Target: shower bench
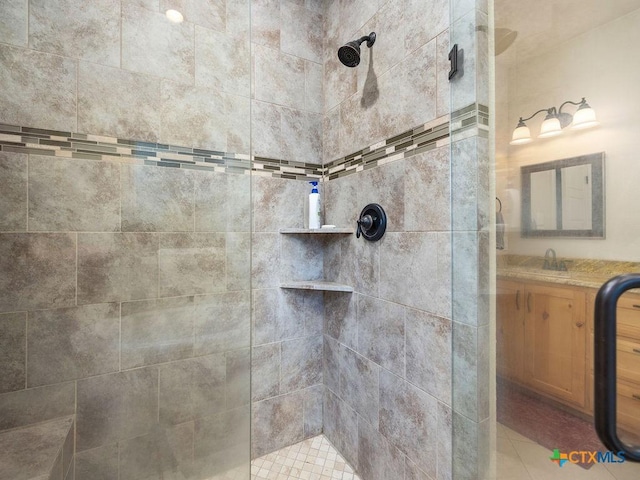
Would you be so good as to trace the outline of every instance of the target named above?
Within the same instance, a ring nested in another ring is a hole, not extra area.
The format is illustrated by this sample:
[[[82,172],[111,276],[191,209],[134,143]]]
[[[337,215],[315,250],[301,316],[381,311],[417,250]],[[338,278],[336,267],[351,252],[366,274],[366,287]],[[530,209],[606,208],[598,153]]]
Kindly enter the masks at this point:
[[[65,480],[72,477],[72,463],[74,447],[74,417],[64,417],[44,422],[8,430],[0,431],[0,479],[23,480]]]

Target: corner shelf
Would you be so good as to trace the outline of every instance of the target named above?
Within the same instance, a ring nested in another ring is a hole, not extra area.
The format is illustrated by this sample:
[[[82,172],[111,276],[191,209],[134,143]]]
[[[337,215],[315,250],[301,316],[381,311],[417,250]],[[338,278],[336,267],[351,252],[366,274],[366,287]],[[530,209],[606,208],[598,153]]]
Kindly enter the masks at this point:
[[[279,233],[284,234],[344,234],[353,234],[355,229],[349,228],[342,228],[320,229],[291,228],[284,228],[279,230]]]
[[[311,290],[322,291],[345,292],[350,293],[354,291],[353,287],[346,285],[333,282],[319,281],[294,281],[290,282],[285,282],[281,283],[280,288],[288,289]]]

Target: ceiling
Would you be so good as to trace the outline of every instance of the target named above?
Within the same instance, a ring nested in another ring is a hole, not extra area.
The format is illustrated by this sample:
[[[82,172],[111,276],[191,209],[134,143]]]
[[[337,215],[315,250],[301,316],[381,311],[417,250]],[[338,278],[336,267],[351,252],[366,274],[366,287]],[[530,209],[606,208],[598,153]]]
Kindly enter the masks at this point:
[[[558,44],[629,13],[640,8],[640,0],[495,0],[495,28],[507,28],[518,32],[518,36],[511,48],[516,48],[519,60],[547,50]]]

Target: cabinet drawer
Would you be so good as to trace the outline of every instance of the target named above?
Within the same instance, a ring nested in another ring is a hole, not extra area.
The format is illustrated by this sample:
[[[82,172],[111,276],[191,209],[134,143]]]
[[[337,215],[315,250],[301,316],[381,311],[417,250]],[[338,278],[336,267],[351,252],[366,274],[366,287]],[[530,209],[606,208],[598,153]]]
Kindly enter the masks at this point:
[[[640,310],[632,308],[619,308],[617,310],[617,332],[618,336],[626,337],[640,342]]]
[[[640,384],[640,343],[631,342],[625,339],[619,338],[617,342],[617,359],[618,379],[626,380]]]
[[[630,384],[623,382],[618,382],[617,387],[617,404],[618,425],[635,432],[640,431],[640,385]]]

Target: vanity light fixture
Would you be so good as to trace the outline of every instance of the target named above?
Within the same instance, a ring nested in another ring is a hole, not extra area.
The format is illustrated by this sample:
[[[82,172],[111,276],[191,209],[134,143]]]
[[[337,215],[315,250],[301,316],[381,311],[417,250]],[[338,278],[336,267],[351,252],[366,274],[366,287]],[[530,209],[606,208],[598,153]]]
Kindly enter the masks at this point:
[[[570,128],[576,130],[590,128],[599,125],[594,111],[589,105],[583,96],[580,102],[567,101],[561,104],[559,108],[552,107],[539,110],[532,115],[526,118],[520,118],[516,127],[512,135],[511,145],[521,145],[529,143],[532,141],[530,130],[525,122],[530,120],[542,112],[546,112],[547,114],[540,128],[540,132],[537,138],[548,138],[562,134],[563,129],[570,125]],[[572,115],[561,110],[568,104],[578,106],[577,111]]]
[[[179,23],[183,22],[184,18],[184,17],[180,11],[173,9],[167,9],[165,13],[166,17],[173,23]]]

